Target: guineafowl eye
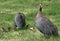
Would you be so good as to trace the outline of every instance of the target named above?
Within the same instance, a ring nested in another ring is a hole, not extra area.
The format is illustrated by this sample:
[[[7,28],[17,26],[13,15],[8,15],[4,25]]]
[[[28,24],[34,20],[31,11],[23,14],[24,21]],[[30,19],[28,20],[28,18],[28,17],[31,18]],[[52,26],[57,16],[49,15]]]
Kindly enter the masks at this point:
[[[39,10],[36,16],[36,21],[35,19],[36,23],[36,26],[39,31],[45,35],[50,36],[50,35],[54,35],[54,36],[58,35],[58,30],[56,26],[56,25],[53,24],[50,20],[45,17],[42,16],[42,4],[38,5],[40,6],[39,9]]]

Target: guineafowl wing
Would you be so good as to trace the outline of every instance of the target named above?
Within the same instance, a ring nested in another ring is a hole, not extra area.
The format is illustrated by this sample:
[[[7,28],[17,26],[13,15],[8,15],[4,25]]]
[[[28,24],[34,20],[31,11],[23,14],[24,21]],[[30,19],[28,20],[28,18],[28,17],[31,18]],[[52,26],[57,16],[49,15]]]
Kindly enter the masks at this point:
[[[52,30],[54,33],[57,33],[57,27],[48,19],[44,17],[42,17],[36,21],[36,25],[39,30],[45,34],[49,34],[47,35],[52,34]]]

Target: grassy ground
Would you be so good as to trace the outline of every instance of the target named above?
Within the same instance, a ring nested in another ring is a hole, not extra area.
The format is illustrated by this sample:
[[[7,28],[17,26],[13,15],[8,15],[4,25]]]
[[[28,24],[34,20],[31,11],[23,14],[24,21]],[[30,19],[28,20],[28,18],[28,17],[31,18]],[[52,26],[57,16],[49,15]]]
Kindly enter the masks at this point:
[[[9,27],[13,28],[14,15],[15,17],[16,13],[21,12],[23,12],[25,14],[26,18],[27,25],[28,24],[29,24],[34,27],[35,27],[35,19],[34,21],[37,11],[38,11],[38,7],[41,2],[43,5],[43,16],[47,17],[48,18],[55,24],[56,24],[57,28],[58,26],[59,36],[60,34],[60,27],[59,29],[60,25],[60,13],[59,15],[60,11],[60,0],[49,0],[51,1],[47,0],[0,0],[0,28],[5,27],[3,28],[8,28]],[[10,30],[12,31],[5,33],[4,32],[0,32],[0,41],[60,41],[60,36],[58,37],[52,37],[49,39],[45,38],[42,33],[40,33],[37,29],[35,30],[37,31],[33,32],[28,29],[23,29],[18,31],[14,31]],[[22,32],[22,34],[20,37],[19,32]]]

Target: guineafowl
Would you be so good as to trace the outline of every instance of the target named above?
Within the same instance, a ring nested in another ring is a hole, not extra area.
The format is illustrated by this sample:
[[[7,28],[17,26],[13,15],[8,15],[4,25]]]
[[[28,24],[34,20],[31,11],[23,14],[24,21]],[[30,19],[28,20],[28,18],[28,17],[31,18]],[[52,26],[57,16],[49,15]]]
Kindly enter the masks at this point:
[[[15,29],[16,27],[20,29],[21,28],[25,26],[26,25],[25,16],[23,13],[17,13],[14,19],[14,25]]]
[[[58,30],[56,26],[56,25],[53,24],[50,20],[45,17],[42,16],[42,4],[39,5],[39,10],[36,16],[36,26],[39,31],[45,35],[49,36],[54,35],[54,36],[58,35]]]

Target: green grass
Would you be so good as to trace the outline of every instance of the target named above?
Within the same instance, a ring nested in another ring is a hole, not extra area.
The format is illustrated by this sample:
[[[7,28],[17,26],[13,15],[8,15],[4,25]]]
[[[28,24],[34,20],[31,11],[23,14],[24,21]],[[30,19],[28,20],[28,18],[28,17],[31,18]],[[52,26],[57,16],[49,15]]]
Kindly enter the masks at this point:
[[[42,33],[40,33],[37,29],[35,30],[37,31],[33,32],[28,29],[23,29],[16,31],[12,31],[11,29],[11,31],[6,33],[2,32],[0,32],[0,41],[60,41],[60,0],[50,0],[52,1],[44,0],[0,0],[0,28],[5,27],[3,28],[8,28],[9,27],[13,28],[14,15],[15,17],[16,13],[21,12],[23,12],[25,14],[26,18],[27,25],[28,24],[29,24],[34,27],[35,27],[35,17],[38,11],[38,7],[41,2],[43,5],[43,14],[42,15],[46,17],[52,21],[58,28],[59,33],[59,37],[52,37],[49,39],[45,38]],[[22,32],[22,34],[20,37],[19,32]]]

